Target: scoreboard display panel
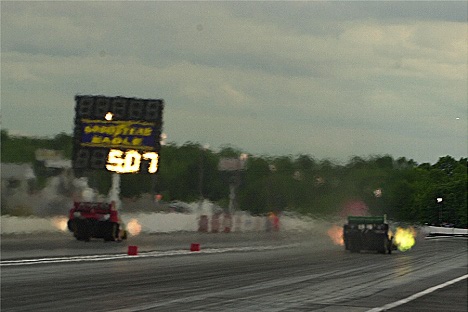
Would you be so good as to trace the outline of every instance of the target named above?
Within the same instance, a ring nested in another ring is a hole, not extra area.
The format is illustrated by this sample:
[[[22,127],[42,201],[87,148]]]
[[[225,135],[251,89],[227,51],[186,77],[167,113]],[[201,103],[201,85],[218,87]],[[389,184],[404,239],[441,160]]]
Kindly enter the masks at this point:
[[[161,99],[144,99],[120,97],[90,96],[76,96],[73,156],[72,162],[74,169],[89,169],[106,170],[118,173],[157,173],[162,129],[162,115],[165,102]]]

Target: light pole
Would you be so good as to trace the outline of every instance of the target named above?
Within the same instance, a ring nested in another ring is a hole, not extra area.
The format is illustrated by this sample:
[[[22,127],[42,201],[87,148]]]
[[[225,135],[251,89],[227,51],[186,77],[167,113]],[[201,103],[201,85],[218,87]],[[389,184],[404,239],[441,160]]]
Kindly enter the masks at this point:
[[[201,147],[200,151],[199,166],[199,210],[200,214],[202,211],[202,207],[204,199],[203,191],[204,171],[204,152],[209,149],[210,145],[209,144],[205,144]]]
[[[438,218],[439,226],[441,225],[442,217],[442,206],[443,198],[441,197],[439,197],[435,200],[437,200],[438,212]]]
[[[153,203],[154,203],[157,205],[159,205],[158,193],[159,193],[157,176],[156,174],[152,174],[151,177],[151,195]],[[166,145],[167,135],[168,134],[162,133],[161,132],[160,139],[160,145],[162,146]]]
[[[227,173],[229,181],[229,200],[228,213],[234,213],[237,208],[237,190],[240,184],[241,180],[241,172],[246,170],[246,166],[248,157],[248,154],[242,153],[239,157],[235,158],[221,158],[218,164],[218,170],[222,171]]]

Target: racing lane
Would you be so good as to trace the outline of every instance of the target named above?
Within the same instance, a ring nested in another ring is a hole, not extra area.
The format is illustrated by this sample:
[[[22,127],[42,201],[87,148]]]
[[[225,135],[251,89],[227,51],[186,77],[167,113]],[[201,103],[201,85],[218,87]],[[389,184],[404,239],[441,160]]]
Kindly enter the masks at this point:
[[[349,253],[319,236],[286,237],[265,235],[248,240],[245,235],[232,233],[215,238],[209,235],[158,236],[158,247],[148,251],[154,238],[143,237],[123,245],[96,241],[89,243],[71,241],[69,237],[51,239],[54,248],[45,244],[29,250],[29,258],[58,255],[57,250],[61,253],[71,253],[78,246],[75,255],[95,254],[110,255],[132,243],[141,244],[143,251],[137,256],[121,255],[119,259],[101,260],[82,258],[75,261],[58,260],[52,263],[25,264],[21,262],[12,262],[23,248],[18,239],[12,244],[2,238],[1,307],[4,311],[267,311],[374,311],[415,294],[467,274],[468,251],[466,238],[445,238],[422,240],[411,250],[405,253],[396,252],[391,255],[372,253]],[[394,307],[392,311],[467,311],[466,278],[460,281],[410,302]],[[181,249],[196,238],[202,242],[202,252],[191,252]],[[27,247],[31,239],[22,241]]]

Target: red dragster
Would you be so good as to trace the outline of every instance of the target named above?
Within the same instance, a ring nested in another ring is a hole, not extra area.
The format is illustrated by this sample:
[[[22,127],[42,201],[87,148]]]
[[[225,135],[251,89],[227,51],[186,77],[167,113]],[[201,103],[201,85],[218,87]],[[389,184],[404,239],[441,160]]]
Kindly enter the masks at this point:
[[[89,241],[92,238],[102,238],[106,241],[119,241],[127,238],[127,233],[119,217],[114,203],[92,202],[75,202],[73,207],[69,213],[68,228],[74,235],[77,240]]]

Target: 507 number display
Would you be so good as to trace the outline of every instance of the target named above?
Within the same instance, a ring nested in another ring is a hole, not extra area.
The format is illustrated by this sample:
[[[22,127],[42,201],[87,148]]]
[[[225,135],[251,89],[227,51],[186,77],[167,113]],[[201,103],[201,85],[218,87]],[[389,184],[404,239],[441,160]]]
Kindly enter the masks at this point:
[[[80,169],[84,169],[88,168],[95,169],[106,169],[109,171],[119,173],[156,173],[158,169],[159,156],[157,152],[142,152],[134,150],[129,150],[125,151],[117,149],[80,149],[76,155],[75,164],[75,168]]]
[[[155,152],[146,152],[141,154],[135,150],[130,150],[125,152],[120,150],[114,149],[110,149],[106,166],[107,170],[112,171],[118,173],[130,173],[139,172],[141,164],[142,159],[149,161],[149,165],[147,169],[148,173],[155,173],[158,168],[158,161],[159,155]]]

